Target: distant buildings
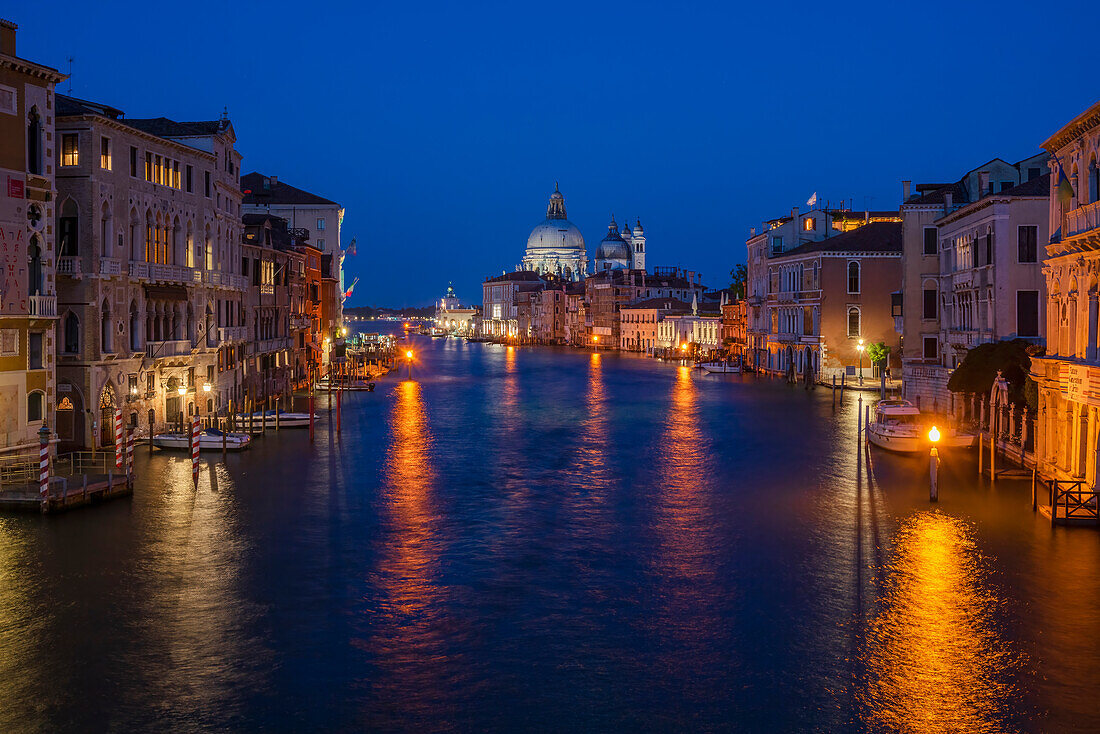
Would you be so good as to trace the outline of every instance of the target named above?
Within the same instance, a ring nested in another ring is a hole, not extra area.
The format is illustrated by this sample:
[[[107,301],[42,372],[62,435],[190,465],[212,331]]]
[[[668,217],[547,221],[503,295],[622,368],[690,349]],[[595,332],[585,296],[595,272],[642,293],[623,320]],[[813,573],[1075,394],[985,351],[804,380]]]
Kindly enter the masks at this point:
[[[477,332],[480,312],[479,308],[471,306],[463,306],[455,293],[453,286],[449,285],[445,295],[437,302],[434,320],[435,326],[450,333],[464,334],[472,334]]]

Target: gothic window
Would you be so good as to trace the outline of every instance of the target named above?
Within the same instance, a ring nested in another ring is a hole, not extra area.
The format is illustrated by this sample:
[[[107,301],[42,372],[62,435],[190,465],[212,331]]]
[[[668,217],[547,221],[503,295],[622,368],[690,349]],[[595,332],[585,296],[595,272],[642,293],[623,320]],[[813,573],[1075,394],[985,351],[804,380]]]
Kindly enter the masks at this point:
[[[109,353],[113,351],[112,346],[112,333],[109,307],[108,303],[105,299],[102,304],[100,329],[101,333],[101,350],[105,353]]]
[[[59,223],[59,257],[74,257],[79,255],[78,237],[79,233],[79,211],[75,202],[71,199],[66,199],[60,210]]]
[[[37,236],[32,236],[29,247],[28,258],[28,295],[34,296],[42,294],[44,287],[44,278],[42,266],[42,253]]]
[[[80,329],[78,317],[70,311],[65,317],[64,326],[64,335],[63,344],[64,352],[70,354],[75,354],[79,352],[80,348]]]
[[[848,263],[847,273],[848,281],[848,288],[847,292],[850,294],[856,294],[860,293],[861,280],[860,275],[860,264],[856,261],[852,261]]]

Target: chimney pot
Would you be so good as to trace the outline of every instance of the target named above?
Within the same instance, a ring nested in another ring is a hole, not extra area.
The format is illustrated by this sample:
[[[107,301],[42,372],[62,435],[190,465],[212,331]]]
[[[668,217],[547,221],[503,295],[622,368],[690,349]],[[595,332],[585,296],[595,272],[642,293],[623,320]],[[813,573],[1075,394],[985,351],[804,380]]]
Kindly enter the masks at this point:
[[[911,181],[907,180],[902,180],[903,192],[903,203],[908,200],[911,194]]]
[[[980,171],[978,175],[979,185],[979,197],[983,196],[990,192],[990,173],[987,171]]]
[[[953,205],[953,195],[950,191],[945,194],[945,213],[951,209]]]

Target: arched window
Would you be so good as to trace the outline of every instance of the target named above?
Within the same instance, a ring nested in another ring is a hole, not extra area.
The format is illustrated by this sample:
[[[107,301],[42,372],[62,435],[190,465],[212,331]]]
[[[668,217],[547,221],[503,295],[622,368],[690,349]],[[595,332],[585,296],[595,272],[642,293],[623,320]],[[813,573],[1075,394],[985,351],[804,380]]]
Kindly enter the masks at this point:
[[[31,391],[27,397],[27,422],[43,421],[44,412],[45,394],[40,391]]]
[[[28,295],[41,295],[44,290],[44,278],[42,266],[42,252],[37,235],[31,237],[28,249]]]
[[[145,217],[145,232],[144,253],[146,262],[155,262],[155,236],[153,216],[151,210],[147,210]]]
[[[108,203],[104,201],[101,211],[101,253],[103,257],[108,257],[112,254],[111,249],[113,242],[113,229],[111,221],[111,211]]]
[[[848,338],[858,338],[861,334],[861,316],[859,307],[852,307],[848,308]]]
[[[188,221],[186,229],[186,239],[185,243],[186,249],[186,257],[185,264],[188,268],[192,268],[196,267],[195,247],[194,238],[193,223]]]
[[[29,174],[41,175],[43,170],[42,161],[42,126],[40,116],[36,107],[32,107],[28,116],[27,129],[27,164]]]
[[[70,354],[77,354],[80,350],[80,328],[79,321],[75,313],[69,312],[66,316],[64,322],[63,347],[65,353]]]
[[[1089,185],[1089,204],[1100,200],[1100,167],[1098,167],[1095,154],[1090,162],[1088,175]]]
[[[78,239],[79,233],[79,211],[75,202],[70,197],[62,205],[60,209],[58,237],[59,257],[74,257],[79,255]]]
[[[140,325],[138,309],[135,302],[132,301],[129,309],[129,327],[130,349],[133,352],[140,351],[142,347],[141,342]]]
[[[860,293],[861,280],[860,275],[860,265],[858,261],[852,261],[848,263],[847,273],[848,279],[848,288],[847,292],[850,294],[856,294]]]
[[[175,217],[172,223],[171,236],[171,245],[166,262],[169,264],[182,264],[185,260],[185,255],[183,250],[182,239],[183,233],[179,218]]]
[[[107,353],[113,352],[112,345],[112,339],[111,316],[107,300],[105,299],[102,304],[101,311],[101,321],[100,325],[101,335],[101,348],[102,352]]]

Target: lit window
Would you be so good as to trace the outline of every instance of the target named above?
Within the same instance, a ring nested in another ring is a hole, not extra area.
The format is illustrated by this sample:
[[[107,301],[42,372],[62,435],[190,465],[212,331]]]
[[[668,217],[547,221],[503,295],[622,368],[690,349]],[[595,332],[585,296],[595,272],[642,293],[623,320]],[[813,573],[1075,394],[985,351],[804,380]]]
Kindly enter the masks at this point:
[[[803,220],[803,226],[805,231],[816,231],[816,218],[812,217],[808,217]]]
[[[78,135],[74,133],[72,134],[62,134],[62,147],[61,166],[75,166],[79,164],[78,145]]]
[[[110,139],[106,137],[101,137],[101,168],[108,171],[112,169],[112,165]]]

